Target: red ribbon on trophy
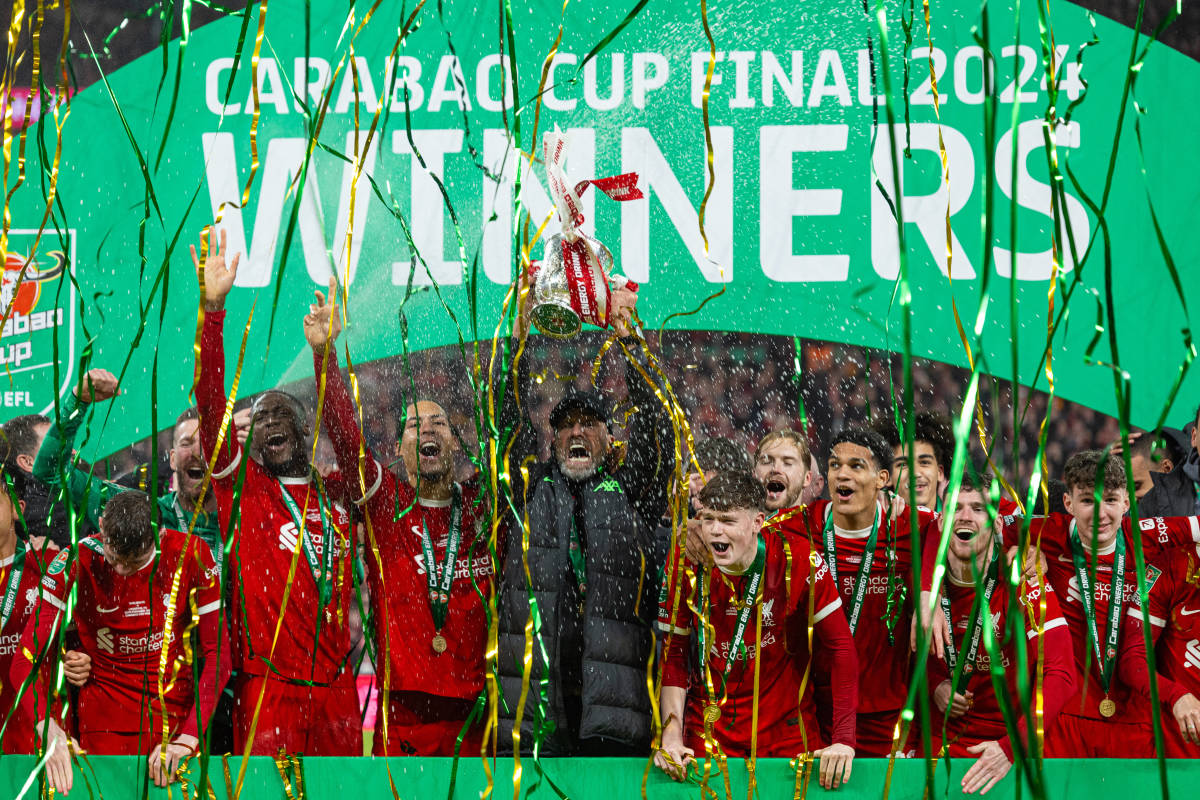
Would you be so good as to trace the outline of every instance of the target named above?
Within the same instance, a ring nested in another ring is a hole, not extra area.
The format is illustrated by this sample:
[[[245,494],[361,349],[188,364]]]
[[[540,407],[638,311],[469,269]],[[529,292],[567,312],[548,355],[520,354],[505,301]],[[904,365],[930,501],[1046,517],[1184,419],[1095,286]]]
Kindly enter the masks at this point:
[[[561,224],[561,232],[547,239],[542,262],[531,267],[530,276],[533,282],[533,303],[532,320],[542,333],[562,338],[574,336],[586,322],[603,328],[609,326],[608,309],[612,291],[621,288],[637,291],[637,284],[624,278],[609,278],[614,263],[611,251],[601,243],[578,230],[585,220],[580,207],[580,198],[591,185],[618,203],[645,197],[637,186],[638,174],[632,173],[581,181],[573,186],[568,183],[563,168],[567,147],[567,135],[557,130],[546,136],[544,150],[548,188],[555,203]]]

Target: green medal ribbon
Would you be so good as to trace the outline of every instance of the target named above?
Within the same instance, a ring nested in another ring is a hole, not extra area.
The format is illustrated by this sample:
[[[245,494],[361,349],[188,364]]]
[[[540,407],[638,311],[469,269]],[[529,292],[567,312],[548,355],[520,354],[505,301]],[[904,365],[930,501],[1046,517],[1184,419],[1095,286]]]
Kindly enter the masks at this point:
[[[460,486],[455,482],[452,492],[448,541],[442,565],[439,569],[436,559],[433,543],[422,513],[421,544],[425,559],[430,609],[435,629],[440,632],[445,623],[461,540],[462,494]]]
[[[866,542],[862,559],[856,577],[849,616],[849,625],[852,635],[855,633],[869,580],[877,541],[879,525],[882,512],[877,507],[877,510],[871,532]],[[823,547],[825,559],[835,585],[840,595],[841,589],[838,580],[836,547],[833,516],[830,512],[823,531]]]
[[[1126,559],[1124,538],[1121,531],[1117,533],[1107,619],[1105,647],[1102,653],[1096,622],[1094,600],[1085,551],[1081,540],[1073,524],[1069,539],[1075,569],[1094,654],[1101,669],[1100,679],[1103,690],[1107,693],[1115,666],[1123,607],[1124,574]]]
[[[989,564],[982,599],[978,604],[975,614],[971,617],[963,641],[968,647],[963,671],[969,674],[974,671],[979,649],[984,620],[990,618],[990,602],[995,588],[998,582],[999,570],[999,554],[997,549]],[[948,593],[943,591],[940,601],[941,609],[946,621],[949,636],[945,648],[946,664],[952,670],[956,667],[958,659],[953,636],[953,621]]]
[[[749,577],[742,599],[741,606],[733,635],[730,641],[729,655],[726,660],[721,681],[720,694],[724,703],[727,681],[737,654],[743,647],[743,639],[755,602],[765,569],[766,551],[765,541],[760,534],[758,541],[756,556],[748,572]],[[712,612],[710,601],[712,569],[706,571],[701,585],[702,603],[710,619]],[[708,666],[709,647],[705,640],[707,625],[702,621],[698,631],[701,656],[707,672]],[[710,697],[710,703],[715,703],[715,697]],[[709,687],[713,688],[710,680]]]
[[[330,516],[323,493],[318,491],[317,495],[322,531],[324,549],[323,558],[317,554],[316,549],[299,509],[283,483],[279,482],[282,496],[302,543],[302,548],[317,588],[322,609],[328,604],[332,596],[332,587],[329,581],[332,570],[333,555],[335,544]]]
[[[22,578],[27,549],[24,543],[18,540],[11,565],[8,583],[0,610],[0,632],[6,627],[15,606],[17,596]]]

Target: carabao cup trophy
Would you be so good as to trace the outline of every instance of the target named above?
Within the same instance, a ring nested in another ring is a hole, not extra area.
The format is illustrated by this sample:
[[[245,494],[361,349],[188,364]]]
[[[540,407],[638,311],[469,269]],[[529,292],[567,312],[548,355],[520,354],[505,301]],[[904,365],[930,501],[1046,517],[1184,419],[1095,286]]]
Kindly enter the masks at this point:
[[[579,333],[584,322],[603,328],[609,326],[608,314],[611,292],[620,288],[637,289],[637,284],[622,277],[610,277],[614,263],[613,255],[607,246],[577,230],[585,221],[580,209],[579,198],[591,184],[615,201],[642,199],[643,195],[637,187],[637,173],[631,173],[580,182],[573,187],[568,184],[563,171],[567,142],[567,136],[557,130],[546,137],[544,152],[548,186],[555,201],[562,231],[546,240],[542,261],[529,267],[532,286],[532,321],[543,334],[558,338],[570,338]]]

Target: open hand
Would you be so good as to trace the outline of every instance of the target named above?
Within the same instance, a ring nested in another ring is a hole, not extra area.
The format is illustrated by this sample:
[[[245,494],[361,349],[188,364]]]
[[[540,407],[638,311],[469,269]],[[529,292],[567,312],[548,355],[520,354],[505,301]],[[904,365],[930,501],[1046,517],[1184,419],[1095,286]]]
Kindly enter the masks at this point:
[[[337,279],[331,276],[329,280],[328,298],[319,291],[314,291],[314,303],[309,305],[309,312],[304,318],[303,325],[304,335],[313,351],[321,354],[328,345],[335,341],[342,328],[340,316],[337,307]]]
[[[219,246],[215,228],[209,230],[209,245],[203,265],[194,245],[190,247],[192,259],[198,275],[203,277],[205,311],[218,311],[223,309],[226,297],[233,287],[241,254],[235,254],[231,264],[226,264],[226,230],[220,230]],[[204,233],[201,237],[202,250]]]
[[[981,794],[985,794],[1007,774],[1012,765],[998,741],[987,741],[967,748],[968,753],[979,754],[979,758],[968,770],[962,780],[963,792],[970,794],[978,790]]]
[[[812,753],[820,760],[819,778],[821,786],[826,789],[834,789],[848,782],[851,774],[855,750],[847,745],[843,744],[833,744]]]

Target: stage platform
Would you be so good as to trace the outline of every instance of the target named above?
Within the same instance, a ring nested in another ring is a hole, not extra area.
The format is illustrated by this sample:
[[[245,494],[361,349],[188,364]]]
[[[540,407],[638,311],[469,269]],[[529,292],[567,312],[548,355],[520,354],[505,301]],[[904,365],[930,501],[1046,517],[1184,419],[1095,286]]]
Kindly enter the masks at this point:
[[[454,761],[438,758],[302,758],[302,790],[294,768],[288,771],[287,785],[274,759],[257,757],[249,759],[240,796],[244,800],[344,800],[400,798],[404,800],[476,800],[489,783],[479,758],[459,760],[453,794],[449,793]],[[1157,762],[1138,760],[1058,760],[1045,762],[1045,796],[1051,798],[1110,798],[1114,800],[1147,800],[1163,796]],[[571,800],[634,800],[642,796],[642,782],[647,762],[639,759],[546,759],[539,762],[547,777]],[[122,757],[89,757],[85,768],[78,768],[70,798],[117,799],[182,797],[178,784],[168,792],[151,786],[144,790],[144,760]],[[888,784],[888,761],[866,759],[856,762],[850,784],[835,793],[840,800],[883,798]],[[763,759],[757,763],[758,800],[791,800],[796,797],[795,772],[784,759]],[[887,797],[920,800],[925,794],[925,762],[899,760],[892,771]],[[17,798],[36,760],[30,756],[0,756],[0,798]],[[1196,797],[1200,780],[1200,761],[1167,761],[1169,795],[1177,799]],[[649,800],[702,797],[699,783],[675,784],[656,770],[650,770],[644,791]],[[492,797],[501,800],[513,797],[513,760],[496,760]],[[209,764],[212,798],[229,799],[224,760],[214,757]],[[744,762],[729,763],[730,798],[747,798],[747,773]],[[522,759],[521,798],[540,780],[532,759]],[[946,767],[941,764],[931,798],[958,797],[961,791],[945,792]],[[987,797],[1017,797],[1012,773]],[[551,800],[559,796],[544,778],[531,795]],[[726,799],[725,782],[718,771],[709,784],[716,798]],[[956,760],[951,766],[951,779],[955,788],[970,762]],[[187,799],[195,798],[200,765],[193,763]],[[229,781],[236,785],[241,758],[228,758]],[[804,796],[815,799],[829,794],[813,781]],[[1037,797],[1025,784],[1018,795],[1023,798]],[[36,788],[32,786],[24,797],[36,798]]]

